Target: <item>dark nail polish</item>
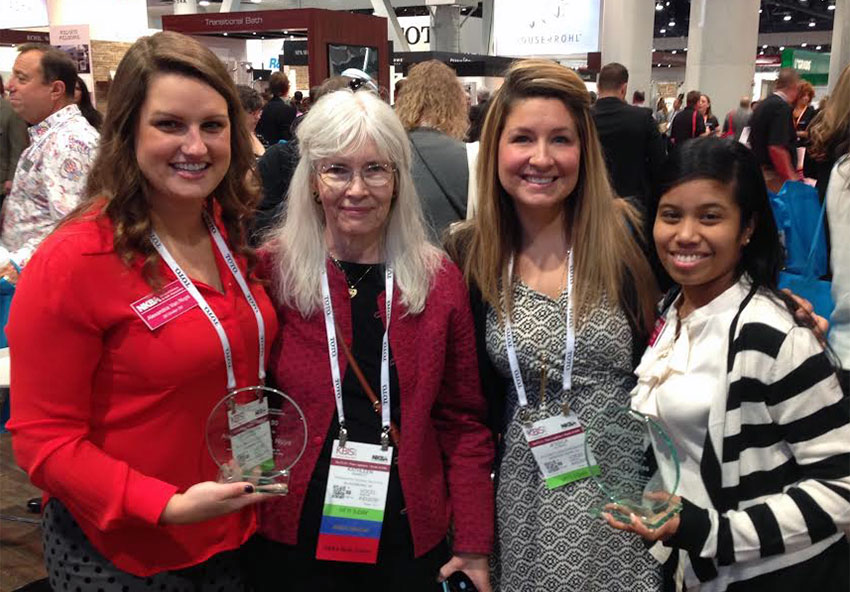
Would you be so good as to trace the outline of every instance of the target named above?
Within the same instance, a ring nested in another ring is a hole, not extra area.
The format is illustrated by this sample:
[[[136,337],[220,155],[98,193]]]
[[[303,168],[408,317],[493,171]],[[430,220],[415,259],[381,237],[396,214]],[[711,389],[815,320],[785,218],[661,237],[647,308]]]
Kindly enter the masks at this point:
[[[244,487],[244,491],[249,494],[252,493],[254,493],[254,486],[249,484]]]

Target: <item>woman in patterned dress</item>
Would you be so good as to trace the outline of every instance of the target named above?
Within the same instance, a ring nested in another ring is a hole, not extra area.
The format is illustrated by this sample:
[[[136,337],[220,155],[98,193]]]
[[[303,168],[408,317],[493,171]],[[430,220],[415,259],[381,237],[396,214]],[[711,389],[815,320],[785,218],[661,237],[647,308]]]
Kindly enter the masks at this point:
[[[500,439],[497,467],[497,551],[494,563],[497,588],[512,592],[551,590],[627,592],[660,590],[660,571],[641,544],[613,531],[588,511],[600,498],[597,487],[588,477],[561,484],[544,479],[526,438],[527,419],[517,386],[526,393],[529,416],[536,421],[571,413],[585,426],[605,404],[627,405],[634,382],[632,371],[642,351],[653,314],[656,291],[653,275],[634,234],[641,226],[628,204],[614,196],[590,113],[590,97],[578,76],[566,68],[546,60],[526,60],[513,65],[495,96],[483,127],[478,171],[480,212],[450,235],[448,247],[470,285],[484,393],[491,399],[491,421]],[[505,320],[510,320],[519,380],[514,379],[506,342]],[[574,348],[567,345],[568,325],[574,329]]]

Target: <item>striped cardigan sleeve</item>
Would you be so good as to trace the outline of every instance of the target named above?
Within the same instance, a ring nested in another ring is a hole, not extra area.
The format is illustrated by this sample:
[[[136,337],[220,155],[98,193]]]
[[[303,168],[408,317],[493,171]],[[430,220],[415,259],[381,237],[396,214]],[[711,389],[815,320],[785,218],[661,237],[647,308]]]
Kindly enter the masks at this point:
[[[850,526],[850,406],[841,391],[827,356],[809,329],[793,326],[785,335],[773,327],[751,322],[743,326],[736,342],[725,421],[726,425],[720,462],[720,502],[715,510],[699,508],[685,500],[678,531],[666,544],[686,549],[693,555],[725,565],[795,551],[823,540]]]

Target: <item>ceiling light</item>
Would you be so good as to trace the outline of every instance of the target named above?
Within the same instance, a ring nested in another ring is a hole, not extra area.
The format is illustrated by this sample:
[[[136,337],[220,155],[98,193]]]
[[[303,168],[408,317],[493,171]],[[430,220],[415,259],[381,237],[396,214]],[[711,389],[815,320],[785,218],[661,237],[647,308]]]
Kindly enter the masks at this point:
[[[769,46],[766,45],[762,45],[762,49],[765,49]]]
[[[659,2],[660,3],[656,3],[655,8],[656,11],[660,11],[664,9],[663,5]]]
[[[815,27],[816,24],[815,21],[810,21],[808,25],[811,28]]]
[[[833,4],[831,4],[827,6],[827,10],[835,10],[835,5]]]
[[[785,48],[785,46],[780,46],[779,49],[779,51],[783,51]]]
[[[660,29],[659,33],[661,34],[665,34],[666,33],[666,29],[665,28],[661,28],[663,29]]]
[[[675,27],[676,24],[674,20],[671,20],[668,24],[669,27]]]
[[[228,34],[229,33],[225,32],[224,31],[223,36],[228,36]]]
[[[253,33],[252,31],[252,35],[255,35],[256,37],[257,34],[255,30]]]
[[[784,14],[783,20],[786,21],[786,22],[791,20],[792,18],[790,14],[786,14],[785,16]]]
[[[677,50],[672,50],[672,54],[675,54],[673,55],[677,54]]]
[[[666,66],[669,68],[673,67],[669,64]]]
[[[815,49],[819,51],[820,49],[821,51],[822,47],[821,45],[817,45]]]
[[[801,47],[805,47],[803,48],[807,47],[807,43],[805,42],[804,41],[801,45]]]
[[[759,14],[762,14],[763,10],[762,12],[762,9],[759,9]]]
[[[199,0],[198,5],[201,6],[205,7],[210,5],[210,1],[208,0]]]
[[[685,46],[684,51],[688,51],[688,48],[686,47]]]
[[[765,54],[764,50],[761,50],[759,53],[759,55],[763,55]]]

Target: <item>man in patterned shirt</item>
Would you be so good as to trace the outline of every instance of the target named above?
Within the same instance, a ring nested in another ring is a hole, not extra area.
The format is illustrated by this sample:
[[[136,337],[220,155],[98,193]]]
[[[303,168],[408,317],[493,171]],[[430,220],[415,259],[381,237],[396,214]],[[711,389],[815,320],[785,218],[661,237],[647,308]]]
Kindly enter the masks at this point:
[[[64,52],[47,45],[30,43],[21,45],[8,86],[10,102],[14,111],[29,123],[30,146],[22,153],[17,166],[11,191],[4,205],[3,223],[0,232],[0,245],[8,251],[11,261],[0,269],[0,275],[13,283],[17,280],[16,266],[23,267],[38,245],[64,216],[78,204],[84,193],[86,177],[94,158],[99,137],[97,131],[89,125],[73,101],[77,70],[73,61]]]

